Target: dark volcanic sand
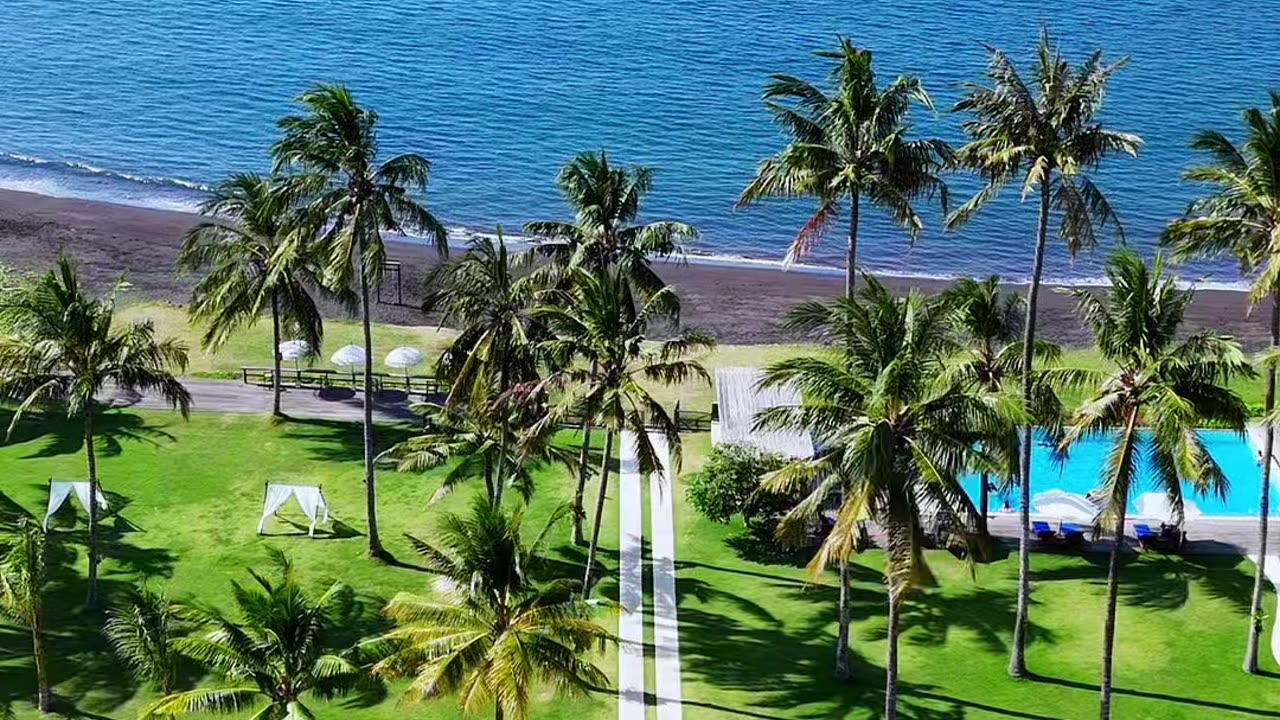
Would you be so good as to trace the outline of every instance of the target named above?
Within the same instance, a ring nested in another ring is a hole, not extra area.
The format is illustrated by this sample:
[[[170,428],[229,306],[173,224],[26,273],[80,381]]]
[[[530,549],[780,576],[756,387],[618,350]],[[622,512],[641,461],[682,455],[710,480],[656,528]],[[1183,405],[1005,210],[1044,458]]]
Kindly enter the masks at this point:
[[[0,190],[0,261],[22,270],[41,271],[49,267],[63,248],[80,263],[82,276],[94,287],[103,287],[123,272],[142,297],[178,304],[187,303],[193,278],[179,278],[172,269],[182,233],[195,222],[195,215]],[[778,329],[776,323],[793,304],[804,299],[831,296],[843,290],[841,277],[760,268],[668,263],[660,266],[661,275],[680,289],[684,323],[712,330],[721,343],[745,344],[795,340]],[[1210,328],[1238,336],[1248,349],[1256,349],[1266,343],[1265,312],[1248,313],[1247,296],[1238,291],[1200,290],[1188,312],[1190,329]],[[1070,346],[1088,345],[1088,334],[1072,312],[1072,300],[1048,288],[1040,295],[1039,334]],[[407,243],[393,243],[388,248],[389,257],[402,261],[404,301],[414,304],[423,271],[436,261],[434,250]],[[419,325],[427,322],[416,308],[379,304],[374,315],[381,321]],[[932,292],[946,285],[945,281],[887,278],[883,282],[895,289],[918,288]],[[394,300],[394,290],[384,290],[384,296]]]

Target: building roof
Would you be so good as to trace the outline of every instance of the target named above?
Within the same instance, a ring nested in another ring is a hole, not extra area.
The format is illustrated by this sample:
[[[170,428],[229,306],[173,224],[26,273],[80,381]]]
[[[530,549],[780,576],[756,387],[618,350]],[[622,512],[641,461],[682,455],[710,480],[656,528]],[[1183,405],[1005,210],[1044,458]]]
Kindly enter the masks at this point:
[[[793,406],[800,404],[800,394],[796,388],[789,386],[762,388],[758,387],[764,373],[757,368],[731,367],[716,369],[716,392],[719,415],[718,442],[749,444],[764,450],[779,453],[788,458],[808,458],[814,455],[814,445],[808,433],[796,431],[763,431],[753,429],[756,414],[762,410],[774,407]]]

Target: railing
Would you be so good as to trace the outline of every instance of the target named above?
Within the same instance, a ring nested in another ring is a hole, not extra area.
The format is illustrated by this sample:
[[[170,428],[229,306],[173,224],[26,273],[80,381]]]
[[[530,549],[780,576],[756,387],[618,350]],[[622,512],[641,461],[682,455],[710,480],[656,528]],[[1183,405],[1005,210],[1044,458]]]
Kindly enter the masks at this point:
[[[709,432],[713,415],[709,412],[683,410],[678,403],[670,417],[680,432]],[[582,412],[575,412],[564,417],[559,426],[568,429],[574,429],[583,427],[584,416]],[[646,419],[646,426],[650,428],[657,428],[658,424],[651,416]]]
[[[282,387],[318,390],[336,388],[362,389],[363,373],[358,370],[354,373],[322,368],[281,368],[280,379]],[[418,375],[397,375],[385,373],[373,373],[373,388],[375,392],[391,390],[402,390],[411,395],[434,395],[448,392],[448,384],[434,377]],[[262,387],[272,387],[274,371],[269,367],[241,367],[242,383]]]

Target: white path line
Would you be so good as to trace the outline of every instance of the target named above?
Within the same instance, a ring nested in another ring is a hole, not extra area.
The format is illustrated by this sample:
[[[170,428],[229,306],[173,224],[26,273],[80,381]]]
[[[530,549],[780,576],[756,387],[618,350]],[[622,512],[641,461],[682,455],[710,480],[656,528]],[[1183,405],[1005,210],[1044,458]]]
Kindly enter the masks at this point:
[[[651,537],[651,558],[653,566],[654,630],[657,720],[682,720],[682,696],[674,561],[675,549],[673,506],[673,485],[670,464],[670,454],[665,437],[650,433],[649,437],[662,464],[661,470],[649,477]]]
[[[1265,576],[1275,589],[1280,590],[1280,556],[1268,554],[1266,560]],[[1280,663],[1280,619],[1273,623],[1273,630],[1271,638],[1271,647],[1274,658]],[[1256,565],[1258,561],[1258,556],[1250,553],[1249,558]],[[1277,599],[1277,617],[1280,617],[1280,599]]]
[[[619,696],[618,713],[619,720],[645,720],[643,579],[641,549],[642,523],[642,492],[636,457],[636,438],[632,433],[624,432],[621,437],[618,497],[620,537],[619,572],[619,600],[621,607],[619,623],[618,689]]]

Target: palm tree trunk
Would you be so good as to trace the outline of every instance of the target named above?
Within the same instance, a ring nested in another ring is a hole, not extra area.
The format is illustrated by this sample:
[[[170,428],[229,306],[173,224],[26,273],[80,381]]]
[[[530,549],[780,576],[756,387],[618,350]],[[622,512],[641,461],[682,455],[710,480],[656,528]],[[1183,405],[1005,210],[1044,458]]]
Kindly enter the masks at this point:
[[[492,464],[490,459],[486,453],[483,460],[484,472],[484,480],[486,487],[487,497],[491,505],[495,503],[495,489],[493,483]]]
[[[847,557],[841,560],[839,568],[838,615],[838,630],[835,660],[835,676],[839,679],[845,679],[849,677],[849,609],[848,605],[849,587],[849,574],[848,561]]]
[[[1122,504],[1118,512],[1117,523],[1113,539],[1114,544],[1109,558],[1106,614],[1104,628],[1104,636],[1101,683],[1100,688],[1100,720],[1110,720],[1111,712],[1112,677],[1118,589],[1119,555],[1124,545],[1124,525],[1126,514],[1126,507]]]
[[[99,606],[98,587],[98,571],[99,559],[97,543],[97,517],[98,511],[97,502],[98,488],[94,428],[94,416],[93,399],[86,404],[84,422],[84,435],[88,481],[89,487],[87,541],[88,567],[88,586],[86,600],[86,609],[95,610]]]
[[[503,708],[500,701],[495,700],[495,720],[504,720],[504,713]]]
[[[271,293],[271,307],[273,338],[273,381],[272,385],[273,397],[272,413],[274,417],[282,417],[281,404],[282,385],[281,380],[281,367],[282,359],[280,351],[281,335],[279,312],[278,293],[274,288]]]
[[[1014,678],[1026,677],[1025,649],[1027,634],[1030,588],[1030,501],[1031,493],[1030,476],[1033,428],[1030,423],[1023,428],[1021,445],[1019,449],[1019,479],[1020,493],[1019,524],[1020,530],[1019,553],[1019,577],[1015,624],[1011,654],[1008,672]],[[1042,181],[1036,245],[1031,280],[1028,291],[1022,362],[1022,389],[1024,407],[1030,407],[1032,399],[1033,346],[1035,338],[1038,298],[1046,246],[1050,196],[1050,186],[1047,180]]]
[[[898,643],[900,631],[900,602],[894,591],[889,591],[888,642],[886,655],[885,720],[896,720],[897,716],[898,674]]]
[[[1258,674],[1258,652],[1262,626],[1263,611],[1262,607],[1269,526],[1269,490],[1275,435],[1274,427],[1268,422],[1264,428],[1263,464],[1261,474],[1260,503],[1258,533],[1259,541],[1246,650],[1243,665],[1245,673]],[[1273,293],[1270,332],[1271,345],[1273,349],[1280,345],[1280,291]],[[1275,408],[1277,372],[1274,366],[1267,369],[1267,376],[1264,413],[1269,416]]]
[[[860,195],[856,192],[851,195],[850,202],[850,211],[847,241],[847,257],[846,286],[845,290],[846,296],[851,298],[854,296],[857,271],[856,266]]]
[[[359,278],[360,288],[360,304],[365,361],[364,366],[363,417],[364,480],[366,487],[366,515],[368,527],[368,547],[371,557],[385,558],[387,554],[380,541],[377,520],[377,499],[375,469],[375,448],[373,422],[372,373],[372,351],[371,326],[369,300],[370,292],[368,272],[365,266],[365,243],[362,238],[358,244],[360,256]]]
[[[587,411],[583,421],[583,438],[579,458],[578,478],[573,501],[572,541],[575,546],[582,546],[585,542],[583,531],[583,522],[585,514],[583,506],[585,486],[590,474],[590,468],[588,463],[592,431],[592,415]]]
[[[36,671],[37,687],[37,708],[43,715],[52,712],[52,696],[48,674],[48,656],[46,639],[43,624],[43,614],[42,609],[36,609],[31,628],[33,647],[33,659]]]
[[[588,597],[591,591],[593,568],[598,548],[598,543],[602,522],[602,518],[606,496],[614,432],[606,427],[605,436],[604,452],[601,467],[601,478],[598,490],[593,529],[584,573],[583,588],[583,598]]]
[[[492,502],[495,507],[500,506],[506,482],[506,475],[508,471],[506,467],[506,461],[508,449],[508,427],[511,421],[510,408],[506,408],[506,416],[501,420],[500,432],[499,453],[497,464],[496,480]],[[499,394],[504,393],[507,389],[509,374],[505,362],[505,353],[501,353],[499,359],[500,368],[499,389]]]
[[[985,537],[988,533],[989,490],[989,474],[983,471],[980,475],[981,488],[980,486],[979,509],[979,532],[981,536]]]

